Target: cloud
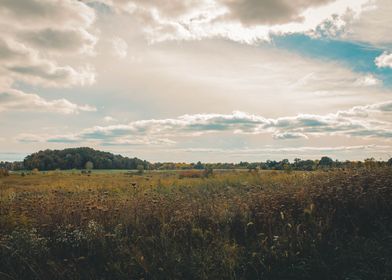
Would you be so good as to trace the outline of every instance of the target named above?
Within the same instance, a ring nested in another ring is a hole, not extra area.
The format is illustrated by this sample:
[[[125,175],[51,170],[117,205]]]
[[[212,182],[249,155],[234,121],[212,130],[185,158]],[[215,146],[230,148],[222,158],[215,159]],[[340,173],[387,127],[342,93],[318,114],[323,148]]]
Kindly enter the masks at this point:
[[[297,139],[301,138],[308,139],[308,138],[305,134],[296,132],[285,132],[281,133],[277,133],[273,135],[274,139],[286,140],[291,139]]]
[[[16,137],[16,140],[21,143],[37,143],[39,142],[46,141],[45,137],[32,134],[24,133],[22,133]]]
[[[10,23],[11,20],[14,25],[19,27],[30,28],[39,28],[51,26],[56,27],[70,26],[72,27],[89,26],[95,19],[95,15],[94,11],[80,1],[66,0],[26,0],[22,1],[6,0],[0,0],[0,7],[1,23]]]
[[[375,63],[377,67],[382,68],[387,67],[392,68],[392,53],[388,52],[383,52],[382,55],[378,56],[375,60]]]
[[[39,49],[43,51],[59,53],[75,53],[73,52],[81,53],[94,54],[94,48],[98,40],[95,36],[89,33],[84,29],[80,28],[74,29],[54,29],[50,27],[46,29],[22,31],[17,34],[17,38],[21,41],[31,46]]]
[[[318,0],[314,1],[310,0],[295,0],[291,1],[281,0],[227,0],[220,0],[220,2],[228,8],[228,13],[226,17],[231,20],[237,20],[246,25],[259,25],[266,24],[268,25],[281,24],[293,22],[300,22],[304,20],[302,13],[307,9],[317,6],[321,6],[333,1],[334,0]]]
[[[284,153],[286,155],[291,155],[308,154],[314,156],[316,152],[321,154],[326,153],[338,152],[357,151],[369,151],[373,152],[377,151],[382,152],[386,152],[390,150],[392,146],[382,145],[358,145],[354,146],[328,146],[314,147],[310,146],[292,147],[269,147],[250,149],[232,149],[228,150],[224,149],[204,148],[196,148],[176,149],[176,151],[181,151],[193,153],[226,153],[237,154],[242,156],[248,154],[252,155],[269,154],[276,154],[280,155]]]
[[[68,0],[26,0],[22,2],[10,0],[0,0],[0,25],[2,28],[2,38],[12,39],[28,47],[32,47],[45,53],[50,52],[59,53],[81,51],[79,52],[93,53],[93,49],[97,41],[96,36],[91,32],[93,24],[95,20],[95,11],[80,1]]]
[[[16,83],[22,82],[28,85],[44,87],[66,87],[92,85],[95,81],[95,73],[94,68],[86,64],[77,66],[59,63],[60,59],[67,61],[66,56],[77,54],[94,54],[94,47],[98,39],[89,31],[95,19],[95,11],[80,1],[66,0],[28,0],[24,1],[0,0],[0,26],[2,33],[0,41],[0,87],[3,100],[7,96],[8,103],[0,105],[1,110],[23,110],[27,108],[26,101],[31,101],[33,105],[29,110],[47,111],[65,113],[74,113],[80,111],[91,111],[89,107],[78,106],[64,99],[48,101],[35,94],[24,93],[14,87]]]
[[[331,114],[321,115],[300,114],[292,117],[268,118],[258,115],[254,115],[236,111],[231,114],[203,114],[185,115],[172,119],[155,119],[134,121],[128,124],[124,124],[104,126],[97,126],[86,129],[76,134],[59,136],[55,138],[51,137],[52,141],[60,142],[65,139],[77,139],[81,142],[90,141],[98,141],[107,145],[124,145],[137,142],[147,145],[153,143],[152,138],[161,143],[174,143],[175,138],[200,136],[204,134],[230,132],[236,134],[247,134],[251,135],[270,134],[276,139],[282,140],[303,138],[307,139],[312,136],[344,135],[342,136],[382,138],[390,139],[392,135],[392,122],[376,117],[375,114],[379,114],[392,113],[392,101],[363,106],[357,106],[350,109]]]
[[[22,44],[11,40],[0,39],[0,71],[1,71],[12,80],[20,80],[33,85],[50,86],[62,86],[85,85],[93,84],[95,76],[91,68],[88,68],[76,70],[69,66],[59,66],[53,61],[41,58],[35,49],[29,48]]]
[[[28,111],[47,112],[63,114],[77,114],[82,111],[88,111],[86,112],[96,111],[96,108],[86,105],[78,105],[71,102],[65,99],[50,100],[46,100],[42,98],[35,94],[30,94],[22,92],[17,90],[10,89],[7,91],[0,91],[0,112],[7,111]]]
[[[360,86],[366,86],[364,87],[373,86],[377,86],[382,85],[382,81],[378,79],[373,75],[372,74],[368,74],[368,75],[363,76],[359,78],[355,81],[355,85]]]
[[[371,157],[389,159],[392,146],[388,145],[377,145],[373,144],[367,145],[327,145],[325,146],[317,144],[314,146],[301,145],[296,147],[283,147],[279,145],[269,146],[271,145],[265,145],[255,148],[200,148],[196,147],[184,148],[168,148],[168,153],[170,156],[165,160],[169,161],[174,157],[180,161],[187,157],[191,162],[195,162],[201,159],[200,156],[201,154],[210,159],[209,162],[238,162],[246,160],[253,162],[257,162],[269,160],[281,160],[285,158],[292,160],[296,158],[309,159],[319,159],[323,156],[328,156],[334,159],[344,160],[348,159],[355,160],[363,160]],[[154,149],[153,153],[157,152]]]
[[[390,29],[389,27],[391,23],[392,3],[388,0],[378,0],[374,1],[370,1],[365,5],[362,13],[356,17],[353,17],[346,19],[347,24],[346,28],[345,37],[348,39],[364,42],[379,46],[389,46],[392,42],[392,38],[390,35]]]
[[[263,40],[270,41],[270,33],[281,34],[299,32],[309,32],[328,19],[333,15],[344,15],[349,8],[356,13],[360,12],[361,6],[368,0],[359,0],[354,2],[349,0],[295,0],[291,1],[283,0],[231,0],[173,1],[158,1],[122,0],[118,1],[100,0],[85,0],[85,2],[101,2],[118,12],[128,13],[137,18],[143,23],[143,28],[150,42],[158,42],[170,40],[197,40],[205,38],[225,38],[235,41],[252,44]]]
[[[128,52],[128,45],[124,39],[117,37],[112,40],[113,54],[118,57],[120,58],[124,58],[127,56]]]
[[[347,10],[342,13],[334,13],[331,17],[326,19],[314,29],[307,33],[316,36],[324,36],[336,38],[343,40],[354,41],[368,44],[383,48],[387,48],[391,46],[392,42],[392,38],[390,35],[390,28],[391,20],[390,16],[392,12],[392,3],[388,0],[374,0],[370,1],[353,1],[355,5],[359,4],[360,6],[354,9],[350,5]]]
[[[116,119],[110,116],[105,116],[103,120],[105,121],[103,122],[111,122],[118,121]]]

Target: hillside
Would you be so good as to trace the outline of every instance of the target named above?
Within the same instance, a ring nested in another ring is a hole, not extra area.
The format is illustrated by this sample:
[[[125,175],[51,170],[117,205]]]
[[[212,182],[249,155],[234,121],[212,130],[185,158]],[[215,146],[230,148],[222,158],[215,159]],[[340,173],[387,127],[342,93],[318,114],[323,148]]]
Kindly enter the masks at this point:
[[[111,153],[101,151],[86,147],[81,147],[79,148],[72,148],[60,150],[52,150],[48,149],[34,153],[26,157],[23,162],[24,168],[30,170],[36,168],[40,170],[51,170],[60,169],[64,170],[69,169],[80,169],[84,168],[87,162],[93,162],[93,169],[137,169],[138,165],[143,165],[144,168],[148,168],[149,164],[148,162],[137,158],[130,158],[119,155],[115,155]]]

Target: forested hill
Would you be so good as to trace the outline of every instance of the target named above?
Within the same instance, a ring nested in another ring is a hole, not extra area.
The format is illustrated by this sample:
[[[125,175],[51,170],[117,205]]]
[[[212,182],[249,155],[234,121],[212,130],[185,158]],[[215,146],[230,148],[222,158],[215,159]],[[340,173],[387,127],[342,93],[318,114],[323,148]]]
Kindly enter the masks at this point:
[[[25,158],[23,164],[25,169],[32,169],[37,168],[41,170],[70,169],[80,169],[85,168],[87,162],[91,162],[93,169],[137,169],[138,165],[142,165],[146,170],[150,163],[137,158],[130,158],[112,154],[112,153],[95,150],[87,147],[82,147],[80,148],[72,148],[61,150],[46,150],[31,154]]]

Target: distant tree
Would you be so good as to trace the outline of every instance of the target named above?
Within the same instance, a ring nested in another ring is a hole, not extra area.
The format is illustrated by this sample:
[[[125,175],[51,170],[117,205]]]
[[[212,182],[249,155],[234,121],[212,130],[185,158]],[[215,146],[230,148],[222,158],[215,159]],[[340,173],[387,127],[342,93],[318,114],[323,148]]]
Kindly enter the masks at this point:
[[[325,156],[321,158],[318,164],[320,164],[318,165],[324,168],[328,167],[332,167],[334,161],[330,158]]]
[[[199,160],[194,166],[195,169],[204,169],[204,166]]]
[[[23,166],[26,169],[31,170],[34,168],[38,168],[43,171],[47,170],[64,169],[81,169],[85,167],[85,163],[89,161],[92,162],[95,169],[137,169],[137,165],[142,164],[146,169],[149,165],[149,162],[134,158],[130,158],[119,155],[115,155],[111,153],[96,150],[86,147],[81,147],[79,148],[72,148],[61,150],[46,150],[31,154],[24,159],[23,163],[18,164],[17,168],[22,169]]]
[[[388,165],[391,166],[392,166],[392,158],[390,158],[387,162]]]
[[[144,172],[144,166],[141,164],[140,163],[137,167],[138,173],[140,175],[142,175]]]
[[[374,168],[377,164],[377,163],[373,157],[372,158],[368,158],[364,160],[364,162],[365,168],[370,169]]]
[[[85,164],[85,169],[90,170],[91,170],[95,167],[94,166],[93,162],[89,161],[88,160]]]

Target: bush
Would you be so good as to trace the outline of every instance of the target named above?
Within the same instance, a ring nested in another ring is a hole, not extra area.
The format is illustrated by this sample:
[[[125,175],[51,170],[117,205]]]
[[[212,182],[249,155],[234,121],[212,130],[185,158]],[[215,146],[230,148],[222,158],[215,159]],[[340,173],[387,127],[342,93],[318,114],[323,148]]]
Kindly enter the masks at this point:
[[[5,177],[9,176],[9,171],[8,170],[4,168],[0,168],[0,177]]]
[[[203,176],[206,178],[208,178],[213,175],[213,169],[210,167],[206,167],[203,172]]]

